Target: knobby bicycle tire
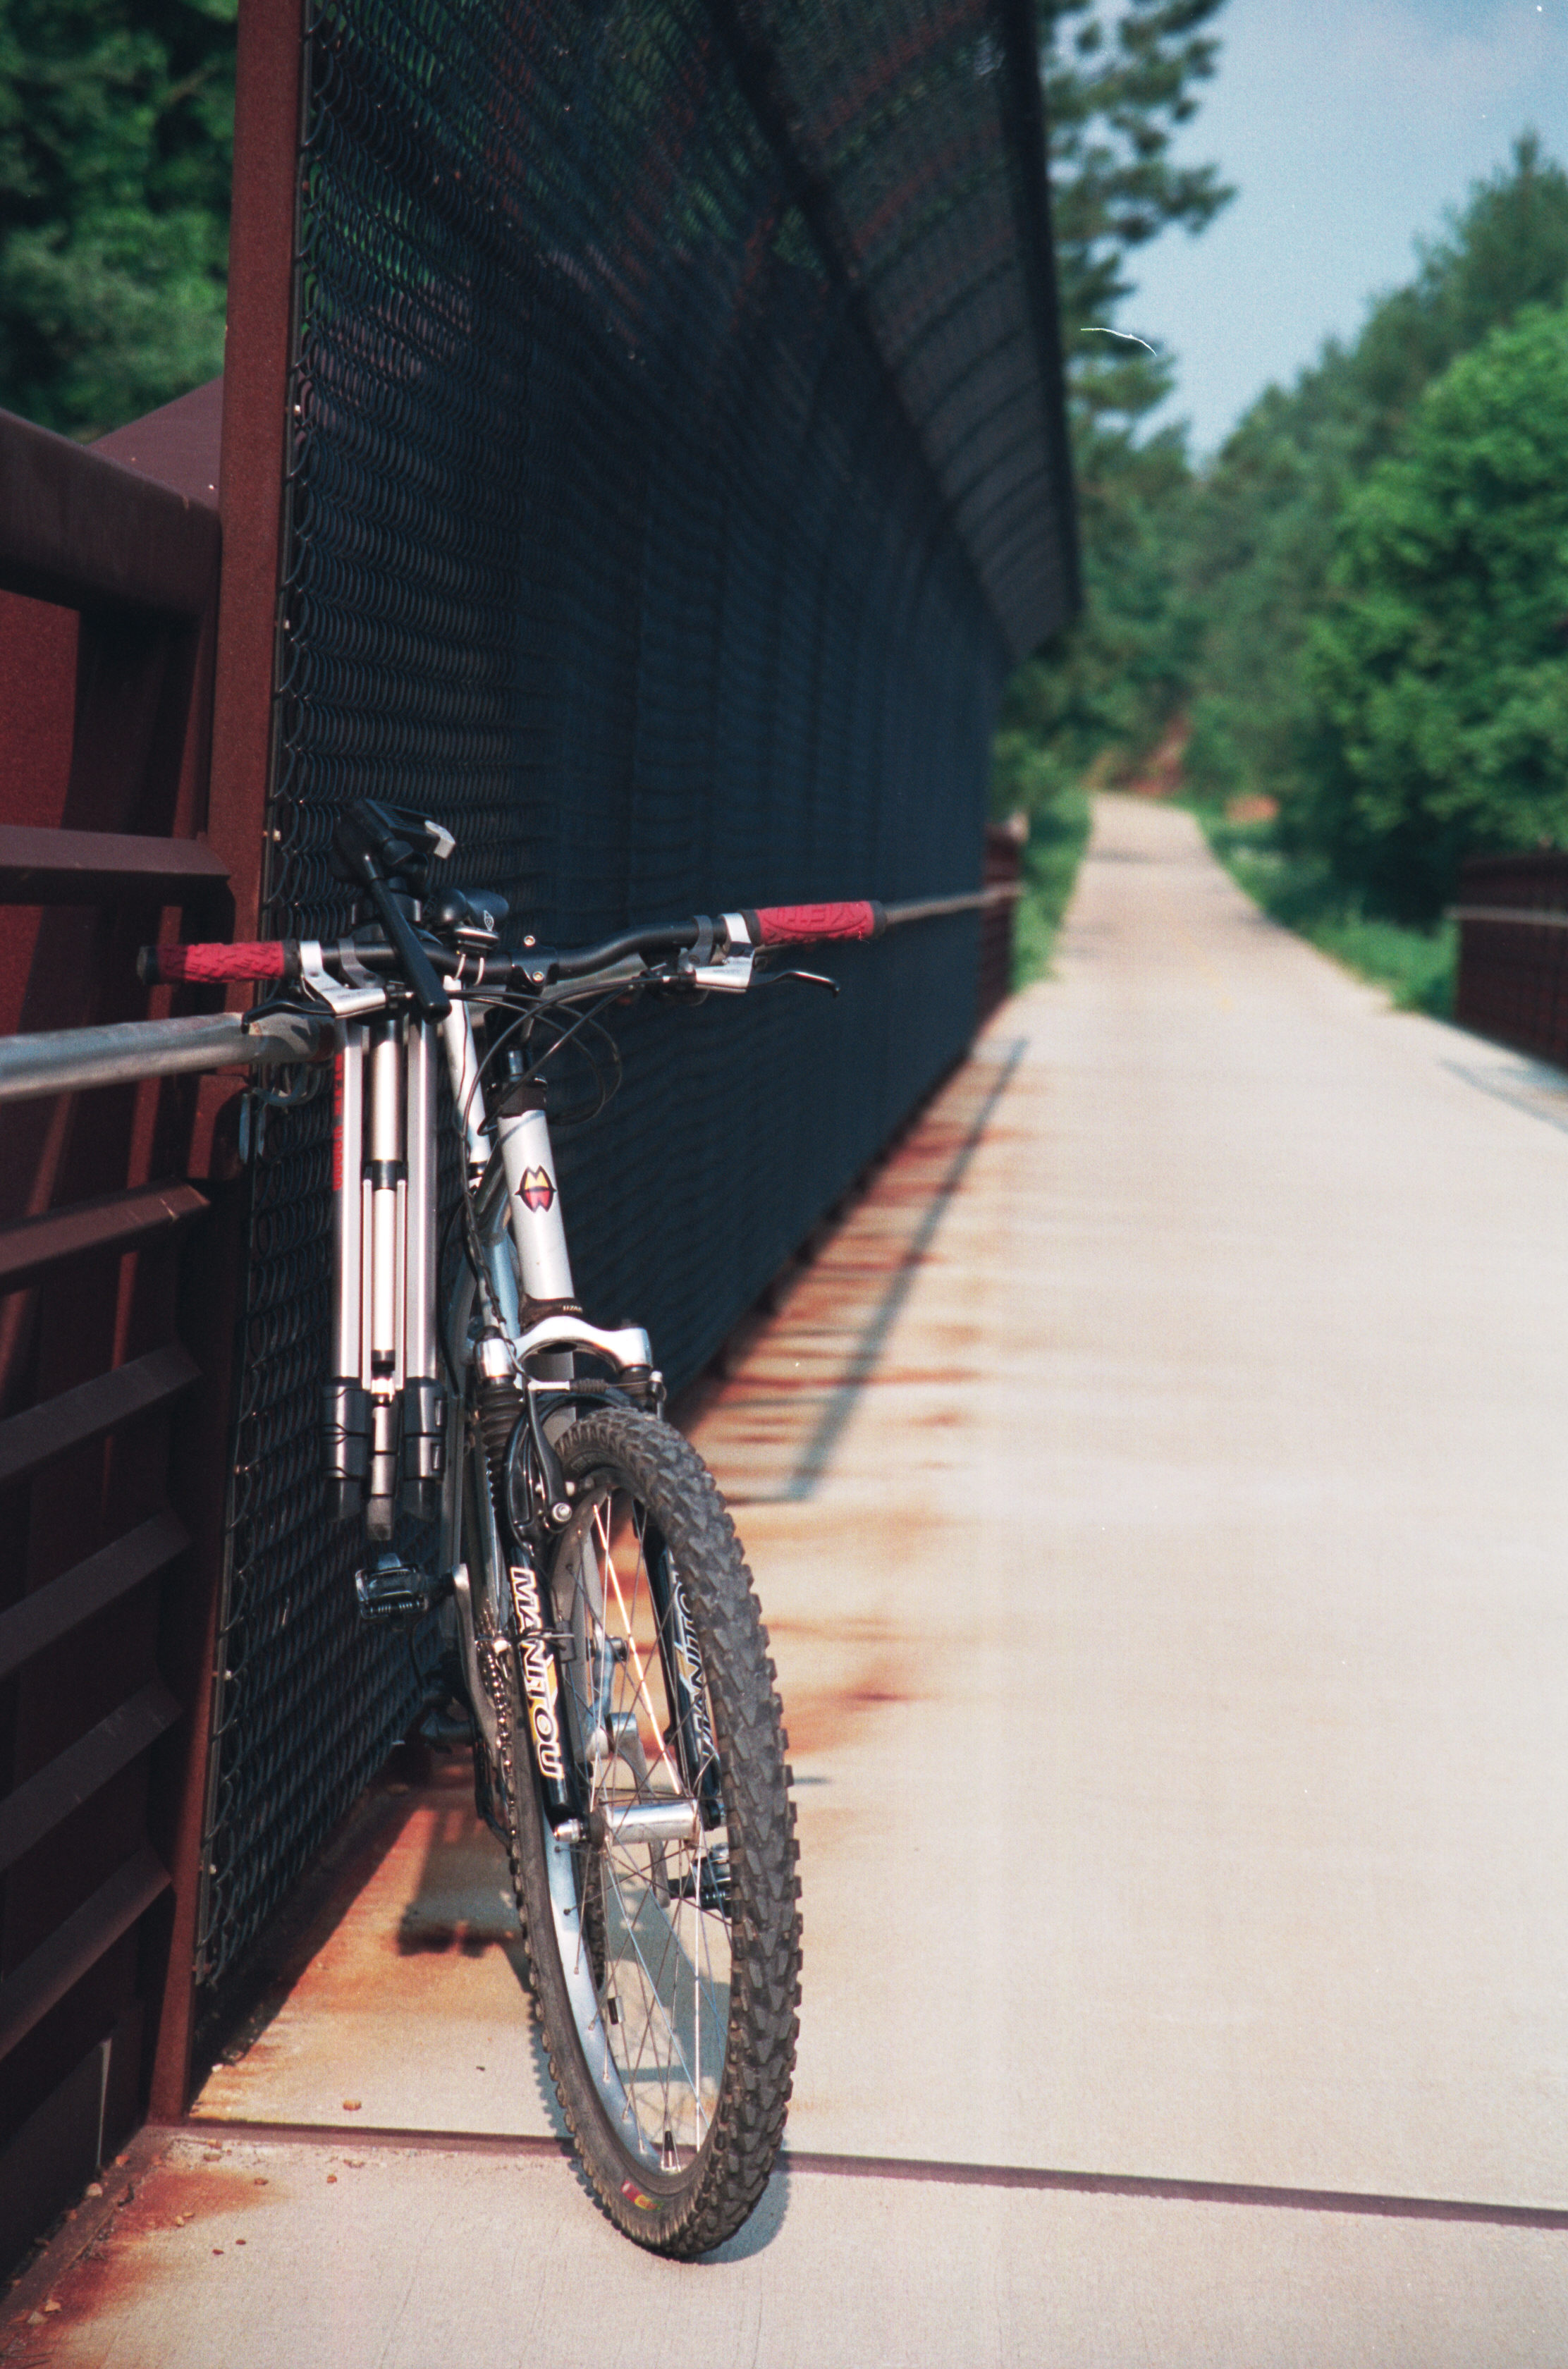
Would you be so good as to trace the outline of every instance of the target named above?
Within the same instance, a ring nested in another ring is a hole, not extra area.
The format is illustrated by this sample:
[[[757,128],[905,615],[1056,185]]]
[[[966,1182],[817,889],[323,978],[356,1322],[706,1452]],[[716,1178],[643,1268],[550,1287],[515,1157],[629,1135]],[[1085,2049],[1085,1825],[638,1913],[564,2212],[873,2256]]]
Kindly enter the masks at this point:
[[[706,1466],[681,1436],[648,1415],[611,1409],[577,1423],[556,1445],[577,1510],[554,1549],[547,1578],[561,1680],[559,1724],[596,1838],[570,1846],[551,1836],[522,1735],[505,1816],[513,1881],[553,2080],[588,2181],[606,2214],[633,2240],[665,2256],[694,2258],[733,2236],[761,2198],[780,2144],[792,2079],[799,1999],[800,1931],[795,1839],[774,1665],[735,1529]],[[627,1843],[628,1810],[665,1808],[683,1796],[702,1805],[689,1838]]]

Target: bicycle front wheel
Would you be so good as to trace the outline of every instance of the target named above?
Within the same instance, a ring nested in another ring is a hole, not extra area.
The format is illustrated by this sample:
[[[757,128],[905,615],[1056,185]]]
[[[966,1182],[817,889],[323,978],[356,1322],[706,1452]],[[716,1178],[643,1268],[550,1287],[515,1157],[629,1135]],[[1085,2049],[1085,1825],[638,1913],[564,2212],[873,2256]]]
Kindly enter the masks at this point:
[[[774,1668],[736,1533],[707,1469],[679,1434],[640,1413],[612,1409],[578,1422],[556,1446],[575,1509],[553,1552],[547,1583],[561,1684],[559,1724],[583,1811],[575,1840],[553,1835],[521,1750],[509,1813],[513,1871],[553,2078],[588,2179],[607,2214],[633,2239],[667,2256],[698,2256],[732,2236],[761,2197],[781,2139],[795,2059],[800,1951],[796,1855]]]

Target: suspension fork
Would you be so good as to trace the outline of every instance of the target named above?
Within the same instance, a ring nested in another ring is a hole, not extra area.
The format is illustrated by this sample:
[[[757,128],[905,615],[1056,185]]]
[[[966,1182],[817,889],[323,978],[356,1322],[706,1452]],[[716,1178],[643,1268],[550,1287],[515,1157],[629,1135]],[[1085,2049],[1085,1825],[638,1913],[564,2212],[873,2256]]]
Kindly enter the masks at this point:
[[[502,1094],[495,1125],[508,1196],[508,1212],[525,1300],[577,1307],[555,1162],[541,1087],[512,1088]],[[546,1814],[553,1827],[580,1810],[563,1711],[562,1694],[545,1582],[534,1560],[530,1541],[513,1536],[509,1582],[519,1642],[521,1686]],[[567,1511],[560,1469],[525,1383],[527,1418],[551,1513],[559,1520]],[[574,1365],[569,1350],[538,1359],[540,1378],[570,1378]]]
[[[668,1696],[671,1706],[681,1775],[699,1801],[703,1825],[710,1830],[724,1823],[725,1812],[718,1779],[718,1759],[695,1635],[681,1578],[667,1543],[660,1535],[647,1559],[649,1592],[655,1612]],[[652,1542],[645,1539],[645,1552]]]
[[[340,1021],[335,1062],[332,1159],[334,1213],[334,1281],[332,1377],[324,1394],[323,1447],[330,1519],[340,1520],[359,1512],[363,1505],[370,1469],[372,1425],[370,1393],[361,1381],[363,1255],[361,1234],[365,1027],[361,1022]]]
[[[547,1816],[554,1826],[578,1808],[544,1580],[531,1539],[518,1535],[510,1519],[508,1482],[511,1448],[520,1420],[532,1417],[532,1395],[511,1353],[521,1315],[509,1260],[503,1252],[492,1261],[479,1243],[500,1324],[485,1324],[475,1345],[477,1431],[490,1493],[480,1522],[487,1551],[496,1561],[491,1600],[502,1642],[515,1654],[518,1690]],[[572,1300],[571,1277],[542,1095],[514,1095],[504,1102],[494,1124],[507,1186],[512,1233],[525,1298]],[[491,1139],[466,1008],[457,1003],[441,1027],[455,1104],[463,1123],[471,1184],[476,1184],[489,1161]],[[560,1368],[569,1375],[569,1352]]]
[[[416,1017],[385,1011],[369,1022],[340,1022],[334,1085],[333,1179],[335,1222],[333,1376],[325,1393],[324,1448],[331,1512],[338,1519],[363,1509],[368,1537],[384,1542],[392,1537],[398,1504],[422,1519],[435,1519],[441,1509],[445,1465],[445,1395],[438,1378],[436,1335],[436,1081],[431,1024]]]
[[[406,1188],[401,1475],[404,1504],[424,1519],[435,1518],[441,1508],[445,1459],[446,1395],[439,1377],[437,1291],[438,1142],[437,1053],[434,1024],[411,1014],[406,1022],[405,1127]]]

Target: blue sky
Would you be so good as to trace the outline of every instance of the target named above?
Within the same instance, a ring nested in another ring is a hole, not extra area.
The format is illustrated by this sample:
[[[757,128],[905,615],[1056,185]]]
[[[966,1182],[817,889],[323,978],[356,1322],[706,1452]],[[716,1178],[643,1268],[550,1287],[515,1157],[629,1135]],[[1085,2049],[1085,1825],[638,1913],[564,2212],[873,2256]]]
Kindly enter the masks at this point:
[[[1416,267],[1415,239],[1441,235],[1444,212],[1505,159],[1526,123],[1539,130],[1547,154],[1568,165],[1568,0],[1231,0],[1217,22],[1223,46],[1219,68],[1176,151],[1187,159],[1217,162],[1239,193],[1219,219],[1196,240],[1171,233],[1130,261],[1137,290],[1116,315],[1120,327],[1163,340],[1178,360],[1177,393],[1166,415],[1191,420],[1195,453],[1211,452],[1269,381],[1289,382],[1330,335],[1354,335],[1370,297],[1408,280]]]

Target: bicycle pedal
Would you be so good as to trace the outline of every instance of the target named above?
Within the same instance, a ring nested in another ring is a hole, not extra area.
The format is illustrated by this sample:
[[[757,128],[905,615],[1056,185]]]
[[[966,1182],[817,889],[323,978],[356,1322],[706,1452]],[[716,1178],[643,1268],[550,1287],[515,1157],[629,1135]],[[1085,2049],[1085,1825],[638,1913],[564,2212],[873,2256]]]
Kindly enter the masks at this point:
[[[361,1567],[355,1573],[355,1587],[361,1619],[371,1623],[387,1624],[417,1619],[430,1610],[445,1591],[442,1582],[419,1570],[404,1564],[395,1553],[383,1553],[370,1565]]]
[[[454,1707],[432,1706],[426,1711],[419,1723],[419,1736],[437,1752],[447,1753],[471,1746],[475,1737],[475,1724],[467,1711]]]

